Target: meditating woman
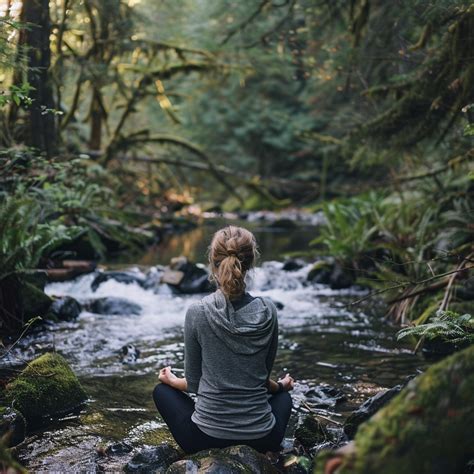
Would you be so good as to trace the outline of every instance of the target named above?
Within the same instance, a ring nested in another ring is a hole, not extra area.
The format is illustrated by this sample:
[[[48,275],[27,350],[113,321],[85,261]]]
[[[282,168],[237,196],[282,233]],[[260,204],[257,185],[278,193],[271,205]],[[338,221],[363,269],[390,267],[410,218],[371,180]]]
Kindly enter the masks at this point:
[[[185,347],[185,378],[180,378],[173,374],[170,367],[162,368],[159,374],[160,383],[155,387],[153,395],[156,406],[177,442],[186,453],[193,453],[204,449],[225,447],[240,444],[246,444],[261,452],[279,450],[291,412],[292,402],[288,391],[293,389],[294,381],[288,374],[278,382],[271,380],[270,375],[277,350],[278,336],[277,310],[270,299],[251,296],[246,290],[245,275],[254,265],[257,253],[256,240],[252,233],[242,227],[228,226],[215,233],[209,251],[209,258],[212,276],[218,287],[217,291],[190,306],[186,314],[184,331]],[[184,391],[198,394],[196,404]]]

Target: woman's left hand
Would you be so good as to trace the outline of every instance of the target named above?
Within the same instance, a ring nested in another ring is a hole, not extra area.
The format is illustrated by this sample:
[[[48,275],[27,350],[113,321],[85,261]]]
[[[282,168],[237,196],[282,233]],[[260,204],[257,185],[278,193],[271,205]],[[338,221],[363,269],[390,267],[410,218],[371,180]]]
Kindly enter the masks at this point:
[[[174,386],[178,378],[171,370],[171,369],[170,365],[160,370],[158,378],[163,383],[172,386]]]

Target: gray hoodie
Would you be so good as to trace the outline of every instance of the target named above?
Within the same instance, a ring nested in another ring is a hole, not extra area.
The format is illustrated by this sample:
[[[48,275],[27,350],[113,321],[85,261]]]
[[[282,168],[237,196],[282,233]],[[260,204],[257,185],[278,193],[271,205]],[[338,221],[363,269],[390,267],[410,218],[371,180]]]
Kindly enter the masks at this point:
[[[265,298],[256,298],[246,305],[236,311],[221,291],[221,289],[190,306],[187,312],[185,322],[185,374],[188,384],[188,391],[197,393],[198,397],[192,419],[203,432],[211,436],[224,439],[247,440],[261,438],[270,432],[275,424],[275,420],[268,402],[267,384],[276,354],[278,335],[277,311],[273,303]]]

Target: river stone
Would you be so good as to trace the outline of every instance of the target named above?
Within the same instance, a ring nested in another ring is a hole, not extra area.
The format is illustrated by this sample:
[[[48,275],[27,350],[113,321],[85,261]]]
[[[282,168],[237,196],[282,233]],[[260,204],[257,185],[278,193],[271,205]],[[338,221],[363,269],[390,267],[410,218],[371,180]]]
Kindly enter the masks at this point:
[[[125,467],[125,472],[130,473],[141,473],[145,474],[152,473],[162,473],[174,462],[178,460],[180,456],[178,450],[169,444],[164,443],[155,447],[150,447],[142,449],[132,457]]]
[[[105,297],[94,300],[90,303],[90,311],[97,314],[112,315],[136,315],[140,314],[142,309],[141,306],[124,298],[112,297]]]
[[[311,414],[305,416],[303,420],[300,422],[295,431],[295,439],[299,441],[304,448],[310,449],[319,444],[325,443],[330,439],[325,427]]]
[[[23,441],[25,437],[26,427],[26,423],[24,418],[20,412],[9,407],[0,407],[0,437],[5,443],[7,447],[15,446]]]
[[[314,283],[329,285],[333,289],[343,289],[348,288],[354,284],[354,281],[352,275],[341,267],[341,265],[336,262],[329,260],[321,260],[314,263],[307,276],[307,280]]]
[[[305,266],[305,262],[303,260],[299,259],[289,259],[284,262],[282,269],[285,271],[295,271],[300,269],[304,267]]]
[[[82,309],[80,303],[75,299],[69,296],[66,296],[54,299],[51,305],[49,312],[52,314],[53,318],[59,321],[71,321],[76,319],[79,315]]]
[[[474,345],[471,346],[429,367],[425,372],[409,382],[403,390],[358,429],[354,441],[338,451],[321,453],[317,456],[315,474],[335,472],[330,466],[337,467],[337,474],[391,474],[408,473],[433,474],[462,473],[470,460],[474,459],[474,445],[472,441],[472,429],[474,422]]]
[[[6,386],[6,397],[8,401],[14,408],[19,410],[28,422],[37,422],[46,417],[60,415],[70,412],[85,402],[87,396],[76,376],[62,356],[56,353],[46,353],[29,363],[19,376]]]
[[[215,285],[210,282],[208,272],[203,268],[191,262],[185,257],[181,256],[172,259],[169,266],[169,270],[164,273],[162,280],[180,293],[191,294],[211,292],[215,290]],[[178,275],[181,277],[175,281],[167,276],[172,274],[171,273]]]
[[[352,440],[357,431],[360,424],[367,420],[392,399],[396,395],[401,391],[402,387],[400,384],[390,389],[382,391],[367,400],[356,410],[351,413],[344,424],[344,433]]]
[[[260,474],[268,474],[278,472],[266,456],[245,445],[241,445],[218,449],[213,449],[201,451],[171,465],[165,473],[170,474],[201,473],[218,474],[251,473]]]
[[[94,292],[103,283],[111,279],[121,283],[127,284],[131,284],[135,283],[141,286],[143,286],[145,282],[145,278],[138,274],[130,272],[118,271],[106,271],[98,274],[95,278],[91,284],[91,288]]]

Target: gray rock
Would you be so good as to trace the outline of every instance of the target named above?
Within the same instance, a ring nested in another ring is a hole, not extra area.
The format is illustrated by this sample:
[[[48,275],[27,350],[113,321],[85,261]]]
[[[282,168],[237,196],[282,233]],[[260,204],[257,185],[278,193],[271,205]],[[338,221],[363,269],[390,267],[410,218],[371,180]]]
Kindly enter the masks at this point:
[[[54,318],[60,321],[71,321],[77,318],[82,310],[81,306],[78,301],[73,298],[69,296],[66,296],[55,299],[51,305],[50,310]]]
[[[304,267],[305,266],[305,262],[303,260],[299,259],[289,259],[284,262],[282,269],[285,271],[295,271],[300,269]]]
[[[141,473],[145,474],[154,473],[162,473],[173,463],[179,459],[179,454],[178,450],[169,444],[164,443],[155,447],[144,448],[134,455],[125,467],[125,472],[130,473]]]
[[[352,440],[357,432],[360,423],[361,424],[370,418],[380,409],[385,405],[396,395],[402,390],[402,385],[398,385],[388,390],[382,391],[367,400],[356,410],[348,417],[344,425],[344,433]]]
[[[215,291],[215,285],[209,281],[209,276],[207,271],[203,268],[191,262],[185,257],[175,257],[170,263],[170,270],[177,274],[181,272],[181,278],[175,282],[177,284],[167,283],[179,293],[189,294],[204,293]]]
[[[113,315],[136,315],[140,314],[142,309],[141,306],[128,300],[124,298],[110,297],[105,297],[94,300],[90,303],[89,310],[94,313],[98,314]]]
[[[140,355],[140,350],[136,348],[133,344],[127,344],[122,347],[120,356],[123,364],[133,364],[139,359]]]

